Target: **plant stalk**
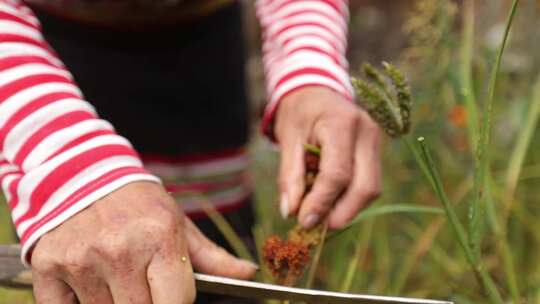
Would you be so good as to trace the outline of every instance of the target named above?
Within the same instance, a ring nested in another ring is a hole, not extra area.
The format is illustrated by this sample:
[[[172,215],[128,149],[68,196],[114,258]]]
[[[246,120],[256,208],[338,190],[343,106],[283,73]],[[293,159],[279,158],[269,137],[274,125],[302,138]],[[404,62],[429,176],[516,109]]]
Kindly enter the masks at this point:
[[[317,246],[315,250],[315,254],[314,254],[310,268],[308,272],[305,288],[310,289],[312,286],[315,279],[316,272],[318,267],[323,247],[324,247],[326,237],[328,230],[328,220],[326,219],[322,225],[323,225],[320,242]]]
[[[518,181],[525,158],[537,125],[540,114],[540,75],[539,75],[534,85],[530,106],[527,112],[528,114],[522,129],[518,133],[518,138],[515,146],[511,154],[506,176],[506,191],[508,196],[513,197]]]
[[[447,217],[463,251],[478,280],[484,288],[492,303],[500,304],[504,303],[500,294],[493,280],[483,266],[482,262],[478,256],[473,251],[469,244],[466,231],[459,219],[445,192],[433,159],[426,145],[423,137],[419,137],[418,141],[421,153],[421,160],[427,168],[432,181],[434,186],[434,190],[445,209]]]
[[[204,211],[222,234],[225,238],[231,247],[240,258],[256,263],[255,259],[250,252],[242,240],[221,213],[219,213],[211,203],[206,200],[203,196],[199,194],[201,199],[197,201]]]
[[[361,231],[358,232],[359,234],[355,241],[356,245],[354,251],[353,257],[350,259],[341,288],[340,287],[341,292],[349,292],[351,288],[355,275],[357,272],[359,264],[365,260],[367,253],[367,248],[372,235],[373,225],[374,220],[371,220],[366,223],[365,228],[361,226]]]
[[[470,206],[469,215],[469,239],[470,245],[476,255],[480,255],[480,245],[481,237],[480,222],[483,217],[484,209],[483,196],[489,172],[489,148],[493,111],[493,105],[496,85],[502,59],[508,40],[510,30],[517,8],[519,0],[513,0],[509,14],[506,21],[505,29],[502,41],[498,50],[495,63],[491,72],[488,87],[488,93],[482,121],[482,127],[480,131],[479,141],[476,152],[475,173],[475,187],[474,196]]]
[[[464,11],[463,15],[462,38],[460,74],[461,86],[461,91],[467,111],[467,123],[470,148],[474,151],[478,138],[478,111],[475,96],[475,90],[472,75],[472,56],[474,49],[474,19],[475,15],[474,0],[466,0],[463,7]]]

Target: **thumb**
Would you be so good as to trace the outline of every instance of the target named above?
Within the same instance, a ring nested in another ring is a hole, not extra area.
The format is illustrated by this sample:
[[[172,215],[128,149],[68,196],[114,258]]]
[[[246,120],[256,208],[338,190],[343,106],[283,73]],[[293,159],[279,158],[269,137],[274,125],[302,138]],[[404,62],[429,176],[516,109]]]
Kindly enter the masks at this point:
[[[239,279],[251,279],[259,267],[248,261],[237,258],[229,253],[224,249],[214,243],[204,236],[200,230],[195,226],[191,220],[186,219],[185,224],[185,231],[190,258],[194,269],[203,273]]]

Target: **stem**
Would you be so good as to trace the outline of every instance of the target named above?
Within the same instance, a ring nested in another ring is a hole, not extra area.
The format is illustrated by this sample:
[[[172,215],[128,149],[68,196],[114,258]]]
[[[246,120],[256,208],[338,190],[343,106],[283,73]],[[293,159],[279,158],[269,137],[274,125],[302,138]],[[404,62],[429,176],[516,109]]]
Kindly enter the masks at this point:
[[[358,229],[359,233],[358,238],[355,238],[356,245],[353,256],[350,260],[345,274],[345,278],[340,288],[341,292],[349,292],[354,279],[356,272],[357,274],[358,265],[364,261],[367,255],[367,251],[366,249],[370,241],[373,228],[373,220],[371,220],[366,223],[366,227],[362,229]]]
[[[433,188],[434,186],[435,188],[434,182],[431,177],[429,173],[429,169],[427,165],[422,161],[422,157],[421,153],[417,147],[417,146],[412,143],[410,138],[408,137],[403,137],[403,140],[408,148],[413,154],[416,161],[424,175],[428,180]]]
[[[423,137],[419,137],[418,140],[421,152],[421,161],[424,162],[428,169],[429,178],[433,181],[434,190],[445,209],[447,217],[462,249],[477,278],[487,293],[492,303],[503,304],[502,298],[494,282],[483,266],[482,262],[469,245],[466,231],[459,219],[445,192],[433,159],[426,145]]]
[[[475,254],[479,254],[481,236],[479,226],[480,221],[483,215],[483,197],[484,189],[489,168],[489,147],[493,110],[493,104],[497,79],[503,54],[506,47],[510,30],[515,14],[519,0],[513,0],[512,5],[506,23],[503,39],[497,53],[496,60],[490,75],[488,87],[488,94],[483,117],[481,130],[476,154],[475,181],[475,193],[470,206],[469,221],[469,241],[471,246],[475,252]]]
[[[373,239],[373,253],[377,258],[375,262],[375,277],[369,279],[374,283],[370,283],[373,292],[380,293],[386,293],[389,283],[389,278],[391,275],[392,254],[388,244],[390,243],[389,236],[390,234],[388,225],[390,221],[378,221],[375,229],[377,232],[377,237]]]
[[[199,194],[201,199],[197,201],[203,209],[204,213],[205,212],[225,238],[231,247],[240,258],[250,261],[255,263],[255,260],[240,237],[238,235],[222,214],[219,213],[211,203],[206,200],[203,196]]]
[[[511,154],[506,176],[506,188],[507,194],[512,198],[517,185],[526,154],[530,145],[532,138],[537,126],[540,112],[540,75],[536,81],[533,90],[530,107],[527,112],[528,113],[522,130],[518,131],[518,138],[515,146]]]
[[[506,183],[504,201],[506,201],[502,215],[502,222],[504,226],[499,225],[495,231],[498,240],[497,244],[503,262],[503,266],[507,280],[508,280],[509,290],[515,303],[519,303],[520,299],[520,292],[514,265],[512,252],[508,245],[506,231],[506,225],[512,204],[515,191],[527,152],[531,143],[532,138],[537,126],[540,113],[540,75],[534,84],[531,100],[531,104],[523,127],[518,134],[518,138],[515,146],[511,154],[506,176]]]
[[[474,151],[478,138],[478,112],[475,97],[475,91],[472,76],[472,55],[474,47],[474,0],[466,0],[464,3],[464,9],[462,33],[461,64],[460,69],[461,91],[467,110],[467,117],[468,121],[467,125],[468,129],[469,143],[473,150]]]
[[[322,155],[321,154],[321,149],[318,147],[314,145],[310,144],[304,144],[304,146],[305,150],[314,154],[318,156]]]
[[[440,217],[432,222],[422,233],[420,236],[414,234],[413,237],[416,241],[414,245],[407,253],[400,264],[400,270],[395,275],[394,283],[391,289],[390,288],[392,294],[401,294],[409,276],[420,257],[424,256],[428,251],[433,250],[432,248],[434,240],[440,229],[444,223],[444,217]]]
[[[418,137],[418,142],[420,146],[422,161],[427,166],[429,175],[433,181],[434,190],[443,205],[444,209],[460,244],[470,264],[475,265],[477,260],[475,255],[473,254],[468,245],[466,232],[446,194],[444,190],[437,171],[432,157],[425,143],[425,139],[422,137]]]
[[[254,237],[258,260],[260,267],[260,271],[257,272],[256,280],[266,283],[273,283],[273,277],[268,268],[263,261],[263,257],[262,250],[265,238],[264,239],[265,234],[260,224],[256,224],[252,229],[252,233]]]
[[[315,252],[307,277],[307,279],[305,287],[309,290],[312,286],[315,278],[316,273],[319,263],[323,247],[324,247],[326,236],[328,229],[328,220],[324,220],[326,221],[323,224],[323,230],[322,228],[321,238],[320,242],[315,250]]]
[[[508,289],[514,303],[519,303],[521,302],[518,282],[513,261],[514,260],[512,252],[509,247],[506,234],[506,229],[500,224],[495,210],[492,190],[493,188],[493,181],[489,178],[487,187],[486,188],[486,214],[495,236],[497,249],[501,257],[503,269],[508,285]]]

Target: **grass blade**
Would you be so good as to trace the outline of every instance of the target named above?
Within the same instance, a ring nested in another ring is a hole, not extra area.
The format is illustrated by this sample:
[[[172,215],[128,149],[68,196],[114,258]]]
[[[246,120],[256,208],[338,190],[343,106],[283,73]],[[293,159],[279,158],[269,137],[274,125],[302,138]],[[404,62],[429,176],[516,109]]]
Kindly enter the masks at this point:
[[[340,292],[349,292],[356,274],[358,273],[358,266],[363,263],[366,258],[367,254],[367,248],[371,237],[374,224],[374,220],[369,220],[366,224],[364,228],[363,225],[361,231],[358,231],[358,236],[354,239],[355,247],[353,255],[348,264],[343,281],[340,288]]]
[[[489,148],[493,109],[493,104],[497,79],[499,73],[502,57],[508,41],[508,37],[515,14],[519,0],[513,0],[509,14],[506,21],[503,39],[498,50],[495,63],[491,72],[488,87],[488,93],[482,121],[482,127],[480,131],[479,141],[476,152],[475,173],[475,188],[473,200],[471,202],[469,212],[469,242],[476,255],[479,255],[481,237],[480,228],[480,222],[483,217],[483,200],[484,188],[487,182],[486,179],[489,169]]]
[[[222,214],[218,212],[214,206],[201,195],[199,195],[200,199],[197,200],[197,202],[212,221],[225,238],[238,257],[256,263],[255,259],[250,252],[245,244]]]
[[[517,185],[525,157],[529,147],[537,125],[540,114],[540,75],[536,81],[533,90],[533,94],[531,98],[531,104],[527,112],[528,114],[522,129],[518,133],[518,138],[516,142],[516,145],[511,154],[506,176],[506,191],[509,196],[513,196],[513,194]]]
[[[408,148],[412,153],[416,161],[423,173],[429,180],[428,180],[432,186],[433,187],[434,187],[434,183],[431,179],[430,177],[429,170],[424,162],[423,163],[421,157],[421,153],[418,149],[416,145],[412,143],[409,137],[404,137],[403,139]]]
[[[338,231],[328,234],[327,238],[334,237],[368,219],[383,215],[401,213],[416,213],[433,214],[437,215],[444,214],[444,210],[437,207],[421,206],[413,204],[390,204],[388,205],[375,205],[366,209],[360,213],[346,226],[342,229]]]
[[[527,112],[528,113],[523,127],[518,133],[518,138],[515,146],[511,154],[508,168],[506,174],[506,179],[504,199],[506,202],[501,216],[502,225],[498,223],[494,231],[498,241],[497,244],[499,253],[502,259],[505,276],[508,282],[509,291],[515,303],[520,301],[520,291],[515,268],[513,255],[507,240],[506,225],[513,200],[515,189],[516,189],[524,161],[537,125],[540,114],[540,75],[534,84],[531,100],[531,104]],[[490,216],[497,221],[496,215]],[[487,209],[492,213],[496,211]]]
[[[328,230],[328,220],[326,220],[323,225],[320,242],[317,246],[313,257],[307,277],[305,288],[310,289],[312,286],[315,279],[316,272],[319,265],[321,254],[325,244],[326,237]]]
[[[467,111],[467,122],[469,141],[470,145],[474,152],[478,138],[478,111],[475,96],[475,91],[472,76],[472,56],[474,49],[474,19],[475,15],[474,4],[475,0],[465,0],[463,8],[463,16],[462,39],[460,73],[461,87],[461,91]]]
[[[478,280],[484,288],[492,303],[502,304],[504,303],[500,294],[493,280],[484,268],[482,262],[469,245],[466,231],[459,219],[454,209],[445,192],[433,159],[426,145],[423,137],[419,137],[418,141],[422,155],[421,161],[424,162],[428,169],[430,177],[427,178],[433,181],[434,190],[444,207],[448,219],[459,243],[464,253]]]

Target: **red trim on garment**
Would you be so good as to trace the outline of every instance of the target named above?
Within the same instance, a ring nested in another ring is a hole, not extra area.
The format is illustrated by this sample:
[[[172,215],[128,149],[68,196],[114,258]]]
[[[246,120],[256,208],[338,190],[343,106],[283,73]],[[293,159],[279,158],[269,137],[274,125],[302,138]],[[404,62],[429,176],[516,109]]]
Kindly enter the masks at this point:
[[[151,154],[147,153],[141,155],[141,159],[142,159],[144,163],[152,163],[175,164],[191,164],[203,162],[208,161],[212,161],[229,158],[242,155],[246,153],[247,149],[244,147],[239,147],[237,148],[233,148],[225,149],[209,152],[200,153],[196,154],[189,154],[178,156],[167,156],[155,154]]]

